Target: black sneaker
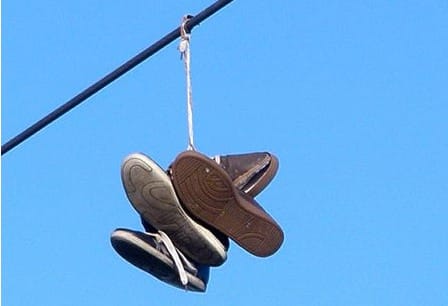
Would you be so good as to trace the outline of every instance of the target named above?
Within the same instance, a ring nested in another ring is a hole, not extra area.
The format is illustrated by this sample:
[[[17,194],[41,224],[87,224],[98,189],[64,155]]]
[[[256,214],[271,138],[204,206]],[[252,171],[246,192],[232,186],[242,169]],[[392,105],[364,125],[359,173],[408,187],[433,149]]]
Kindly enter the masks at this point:
[[[116,229],[111,235],[111,243],[113,247],[121,257],[140,269],[149,273],[158,279],[162,281],[178,288],[199,292],[205,292],[209,276],[209,267],[205,266],[195,265],[182,254],[173,244],[166,234],[160,231],[157,233],[146,233],[125,229]]]

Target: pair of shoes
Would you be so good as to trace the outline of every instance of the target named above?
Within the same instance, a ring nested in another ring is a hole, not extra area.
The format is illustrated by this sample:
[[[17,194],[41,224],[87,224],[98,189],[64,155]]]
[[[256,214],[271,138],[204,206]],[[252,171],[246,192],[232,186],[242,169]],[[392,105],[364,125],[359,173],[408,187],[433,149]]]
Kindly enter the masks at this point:
[[[195,217],[228,236],[243,248],[254,255],[262,257],[270,256],[280,248],[284,238],[284,234],[280,227],[275,221],[250,195],[257,195],[272,179],[278,167],[278,162],[276,158],[259,158],[258,167],[240,167],[246,164],[244,158],[237,157],[223,161],[221,167],[215,161],[195,151],[186,151],[178,155],[170,169],[173,184],[179,198],[188,211]],[[267,170],[263,173],[259,171],[263,168]],[[271,167],[266,167],[269,163],[273,163]]]
[[[248,251],[258,256],[268,256],[278,249],[283,239],[283,233],[272,224],[276,224],[252,198],[264,189],[274,177],[278,168],[278,159],[269,153],[259,153],[219,156],[213,160],[198,153],[190,151],[181,154],[172,165],[170,172],[174,181],[182,171],[183,164],[193,161],[205,164],[207,169],[221,174],[221,181],[235,187],[226,187],[226,198],[232,192],[233,202],[229,205],[237,207],[236,211],[244,213],[236,219],[226,207],[221,207],[220,214],[225,217],[220,219],[216,226],[208,215],[192,215],[210,225],[218,228],[219,231],[207,228],[191,217],[183,208],[177,196],[188,200],[191,195],[185,197],[181,186],[178,191],[174,189],[170,178],[160,166],[145,155],[138,153],[129,155],[123,162],[121,174],[124,188],[131,203],[141,216],[146,229],[156,234],[151,234],[122,229],[116,230],[111,237],[112,245],[121,256],[139,268],[172,285],[187,288],[194,291],[204,291],[208,280],[202,276],[208,274],[208,267],[221,265],[226,259],[229,242],[226,234]],[[187,287],[184,283],[179,265],[174,265],[174,252],[162,252],[154,237],[162,234],[172,241],[180,257],[189,257],[201,270],[207,270],[201,277],[187,271],[188,278]],[[185,186],[191,186],[191,181]],[[182,203],[189,209],[189,205]],[[268,238],[271,234],[275,238]],[[239,223],[240,229],[236,228]]]
[[[198,263],[213,266],[218,266],[225,262],[229,245],[228,239],[211,231],[194,220],[186,213],[179,201],[170,178],[157,163],[141,153],[134,153],[125,158],[122,165],[121,174],[123,185],[130,203],[145,221],[157,229],[165,232],[173,241],[183,253]],[[204,160],[219,170],[218,163],[230,176],[230,184],[234,184],[249,195],[255,196],[265,188],[276,174],[278,167],[278,161],[276,157],[268,153],[258,153],[222,156],[216,156],[213,160],[192,151],[188,151],[178,156],[180,158],[187,154],[200,156]],[[179,166],[178,159],[173,164],[174,169]],[[173,175],[179,172],[171,170]]]

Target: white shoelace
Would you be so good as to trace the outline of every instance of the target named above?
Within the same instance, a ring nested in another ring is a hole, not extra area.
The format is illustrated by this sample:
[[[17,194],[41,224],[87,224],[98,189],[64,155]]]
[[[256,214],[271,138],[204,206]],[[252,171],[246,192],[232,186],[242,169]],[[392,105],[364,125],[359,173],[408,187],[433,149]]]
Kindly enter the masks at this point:
[[[184,262],[190,268],[195,269],[188,261],[182,253],[176,248],[171,240],[165,232],[159,230],[158,233],[146,233],[155,238],[157,243],[165,246],[166,249],[173,260],[177,270],[180,277],[180,280],[183,286],[187,286],[188,282],[187,274],[184,267]]]
[[[184,60],[187,88],[187,109],[188,131],[188,146],[187,150],[195,150],[194,144],[193,133],[193,112],[192,89],[191,81],[190,58],[190,40],[191,34],[187,32],[185,26],[189,19],[189,16],[184,16],[180,29],[181,31],[181,40],[178,48],[181,54],[181,58]]]
[[[219,155],[214,156],[212,159],[214,159],[217,164],[220,165],[221,163],[221,156]]]

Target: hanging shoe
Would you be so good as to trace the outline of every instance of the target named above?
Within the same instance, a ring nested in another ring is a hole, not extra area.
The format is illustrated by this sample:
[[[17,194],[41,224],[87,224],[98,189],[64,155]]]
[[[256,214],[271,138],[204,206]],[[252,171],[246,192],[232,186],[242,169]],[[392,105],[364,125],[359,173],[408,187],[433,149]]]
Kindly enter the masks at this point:
[[[173,244],[167,235],[161,231],[157,233],[146,233],[125,229],[116,229],[111,235],[111,244],[118,254],[136,267],[149,273],[158,279],[173,286],[183,289],[200,292],[205,292],[209,276],[209,267],[205,266],[197,267],[182,254]]]
[[[278,168],[278,159],[274,155],[267,152],[257,152],[253,153],[225,155],[220,156],[218,155],[213,158],[228,174],[236,187],[250,196],[253,197],[257,196],[272,180],[277,172]]]
[[[227,257],[227,250],[229,245],[228,238],[224,236],[219,238],[208,229],[198,223],[188,216],[180,204],[170,179],[163,169],[148,157],[140,153],[136,153],[128,156],[124,161],[121,170],[121,176],[124,188],[129,200],[132,205],[145,221],[158,230],[165,232],[171,239],[176,246],[187,256],[197,263],[212,266],[218,266],[224,263]]]
[[[274,219],[257,204],[254,199],[235,187],[229,174],[213,160],[195,151],[187,151],[180,154],[173,163],[170,170],[174,187],[182,203],[194,217],[217,229],[231,238],[244,249],[257,256],[264,257],[271,255],[279,249],[284,239],[284,235],[281,229]]]

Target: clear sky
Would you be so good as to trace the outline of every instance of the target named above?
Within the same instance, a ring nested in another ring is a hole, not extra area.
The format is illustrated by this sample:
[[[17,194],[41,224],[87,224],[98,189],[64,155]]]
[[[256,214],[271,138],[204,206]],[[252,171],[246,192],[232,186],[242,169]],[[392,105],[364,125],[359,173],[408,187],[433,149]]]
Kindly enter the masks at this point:
[[[184,69],[175,42],[45,129],[2,157],[2,303],[9,306],[57,305],[448,305],[448,195],[448,1],[411,1],[249,1],[237,0],[196,28],[191,36],[195,137],[197,148],[207,155],[267,151],[275,153],[281,162],[277,177],[256,200],[279,222],[285,233],[285,243],[275,256],[257,259],[232,242],[227,263],[212,270],[206,294],[197,294],[175,289],[126,263],[113,251],[108,238],[115,227],[142,229],[138,217],[126,199],[120,178],[120,163],[127,154],[143,151],[165,168],[187,146]],[[183,14],[196,14],[213,1],[90,1],[2,0],[2,144],[179,25]]]

